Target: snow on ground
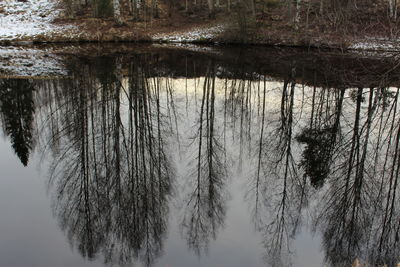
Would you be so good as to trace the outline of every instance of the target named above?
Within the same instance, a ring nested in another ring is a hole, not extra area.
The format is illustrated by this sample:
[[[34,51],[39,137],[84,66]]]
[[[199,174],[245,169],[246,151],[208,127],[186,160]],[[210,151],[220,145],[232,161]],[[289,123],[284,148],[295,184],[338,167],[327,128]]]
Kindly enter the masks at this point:
[[[384,38],[368,38],[368,39],[358,42],[354,42],[349,48],[349,49],[354,50],[358,50],[377,51],[389,51],[387,52],[394,51],[400,51],[400,44],[398,40],[391,40]]]
[[[65,31],[73,28],[73,26],[59,26],[52,24],[52,21],[59,15],[61,11],[57,6],[56,0],[2,0],[0,3],[0,40],[22,40],[26,37],[31,37],[37,35],[51,33],[57,31]]]
[[[28,76],[32,77],[65,76],[68,74],[64,66],[60,57],[53,54],[51,50],[19,47],[13,47],[2,47],[0,50],[0,76],[22,76],[26,77]]]
[[[156,34],[151,37],[155,41],[161,42],[184,43],[191,42],[206,41],[211,40],[217,36],[224,31],[225,25],[216,25],[216,26],[205,28],[190,29],[186,31],[179,31],[170,33],[166,33]]]
[[[152,47],[159,48],[165,48],[182,49],[186,51],[189,51],[201,53],[202,52],[217,55],[222,55],[222,51],[216,46],[206,46],[190,43],[176,43],[178,42],[168,43],[163,42],[161,43],[156,43],[152,44]]]

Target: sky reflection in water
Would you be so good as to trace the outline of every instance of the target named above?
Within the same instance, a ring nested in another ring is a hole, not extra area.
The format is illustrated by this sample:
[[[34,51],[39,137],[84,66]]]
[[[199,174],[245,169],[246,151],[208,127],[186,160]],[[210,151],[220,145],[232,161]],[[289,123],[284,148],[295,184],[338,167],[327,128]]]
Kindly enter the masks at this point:
[[[251,65],[247,56],[208,56],[190,52],[158,52],[68,59],[70,78],[45,80],[13,79],[0,79],[0,119],[5,138],[1,141],[0,220],[0,266],[98,266],[101,262],[107,265],[206,266],[348,266],[357,258],[372,265],[395,264],[399,258],[399,219],[398,198],[400,124],[398,108],[398,89],[391,87],[397,76],[389,64],[373,77],[367,67],[368,59],[344,59],[340,56],[304,54],[284,57],[281,51],[269,52],[270,59]]]

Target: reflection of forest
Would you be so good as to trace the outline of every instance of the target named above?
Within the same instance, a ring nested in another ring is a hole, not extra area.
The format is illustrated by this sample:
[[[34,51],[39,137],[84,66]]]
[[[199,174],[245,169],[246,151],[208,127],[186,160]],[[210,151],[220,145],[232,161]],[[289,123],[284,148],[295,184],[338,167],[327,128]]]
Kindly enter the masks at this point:
[[[228,195],[227,185],[231,170],[236,164],[252,170],[250,175],[242,174],[249,182],[245,191],[255,228],[262,235],[266,262],[273,267],[291,265],[292,243],[310,213],[313,229],[321,233],[326,261],[330,266],[348,266],[356,257],[373,264],[395,264],[400,255],[398,246],[400,226],[399,198],[400,144],[399,90],[387,87],[346,89],[343,85],[336,88],[314,87],[297,84],[303,77],[294,63],[280,82],[272,81],[263,75],[249,75],[239,68],[229,75],[224,75],[224,68],[212,59],[207,60],[203,78],[172,78],[161,70],[159,77],[150,71],[144,57],[133,56],[128,67],[122,67],[122,58],[97,58],[93,64],[78,65],[72,68],[72,79],[44,81],[6,79],[0,81],[0,98],[1,124],[21,162],[26,165],[34,145],[51,158],[50,183],[54,199],[54,211],[71,243],[86,257],[93,258],[101,254],[107,263],[124,264],[137,261],[150,266],[162,253],[167,231],[169,204],[174,192],[176,158],[183,152],[188,158],[182,162],[188,165],[182,179],[185,184],[181,228],[190,249],[200,255],[225,224]],[[186,61],[195,69],[195,62]]]

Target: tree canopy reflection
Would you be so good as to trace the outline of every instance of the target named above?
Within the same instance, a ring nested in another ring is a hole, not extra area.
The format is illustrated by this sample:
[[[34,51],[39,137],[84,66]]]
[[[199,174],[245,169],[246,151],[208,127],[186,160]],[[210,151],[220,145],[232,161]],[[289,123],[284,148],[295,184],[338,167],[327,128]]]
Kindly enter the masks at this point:
[[[278,73],[270,76],[268,71],[257,73],[249,72],[249,65],[232,65],[211,57],[200,61],[187,55],[177,60],[177,70],[172,69],[167,54],[135,54],[128,56],[99,57],[68,62],[72,78],[46,81],[7,79],[0,80],[0,116],[4,133],[10,138],[13,149],[24,165],[28,164],[29,155],[35,146],[50,160],[50,183],[54,213],[71,244],[85,257],[91,259],[102,257],[106,263],[124,265],[139,262],[146,266],[154,265],[163,254],[168,234],[171,200],[180,199],[182,208],[178,221],[182,236],[191,250],[200,257],[224,230],[230,209],[236,208],[229,205],[229,185],[234,172],[248,185],[241,192],[245,197],[255,231],[260,234],[265,263],[270,266],[292,266],[293,242],[301,231],[310,228],[321,237],[326,264],[330,266],[349,266],[356,258],[375,266],[386,264],[393,267],[399,260],[399,203],[400,141],[399,90],[383,76],[376,77],[380,81],[363,80],[358,76],[334,74],[342,78],[333,84],[310,79],[321,75],[322,69],[315,70],[315,77],[297,60],[285,61]],[[332,77],[332,69],[327,69],[325,77]],[[175,185],[183,191],[175,192]]]

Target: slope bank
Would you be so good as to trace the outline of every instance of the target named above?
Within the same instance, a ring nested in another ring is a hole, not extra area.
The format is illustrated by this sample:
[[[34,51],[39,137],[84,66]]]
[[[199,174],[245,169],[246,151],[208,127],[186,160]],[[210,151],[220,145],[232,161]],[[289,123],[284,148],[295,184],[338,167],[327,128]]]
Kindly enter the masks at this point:
[[[308,5],[306,17],[296,28],[281,15],[283,6],[263,12],[263,17],[246,21],[245,26],[235,12],[227,14],[222,7],[216,10],[215,19],[208,19],[206,14],[201,13],[194,15],[184,10],[175,10],[173,16],[162,13],[157,19],[144,19],[137,21],[130,19],[129,14],[125,16],[123,25],[117,25],[112,18],[95,18],[91,15],[91,10],[87,10],[72,18],[67,14],[65,7],[55,0],[28,0],[23,2],[14,0],[0,2],[0,45],[35,43],[68,43],[91,42],[147,42],[170,43],[233,44],[329,48],[345,50],[400,51],[400,43],[397,37],[397,24],[388,30],[386,21],[350,21],[346,29],[331,24],[327,18],[327,25],[321,24],[321,19],[315,19],[311,22],[309,18],[313,13]],[[362,12],[362,16],[367,17],[377,12],[383,12],[384,7],[377,7],[374,11],[367,8]]]

